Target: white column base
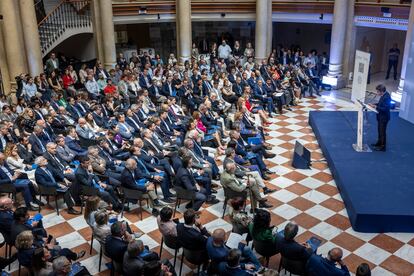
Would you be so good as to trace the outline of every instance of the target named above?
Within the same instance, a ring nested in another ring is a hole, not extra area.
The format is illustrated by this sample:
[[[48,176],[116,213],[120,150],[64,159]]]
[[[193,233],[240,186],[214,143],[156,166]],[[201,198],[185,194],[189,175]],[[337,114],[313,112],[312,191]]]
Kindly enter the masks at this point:
[[[104,62],[104,64],[103,64],[106,70],[109,70],[114,68],[116,64],[115,60],[114,62]]]
[[[328,75],[328,77],[338,77],[342,76],[342,64],[329,64]]]

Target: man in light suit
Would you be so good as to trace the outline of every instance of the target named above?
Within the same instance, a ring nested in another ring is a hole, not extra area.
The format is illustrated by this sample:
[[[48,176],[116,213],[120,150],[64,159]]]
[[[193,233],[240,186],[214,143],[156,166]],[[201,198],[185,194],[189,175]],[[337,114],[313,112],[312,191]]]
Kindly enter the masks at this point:
[[[257,182],[252,178],[248,180],[250,181],[239,179],[235,176],[236,167],[235,162],[231,160],[227,160],[227,164],[224,164],[224,169],[225,169],[222,173],[220,178],[220,182],[222,186],[227,188],[236,192],[245,192],[247,193],[250,188],[252,195],[253,203],[256,209],[257,201],[259,204],[259,208],[270,208],[274,206],[268,204],[266,199],[261,197],[259,187]]]
[[[125,139],[130,139],[135,135],[135,131],[133,127],[128,124],[125,119],[125,115],[123,114],[118,114],[117,118],[118,122],[117,127],[118,125],[120,135]]]
[[[86,120],[82,117],[78,119],[78,123],[76,126],[76,131],[79,136],[85,139],[90,140],[97,138],[93,130],[89,128],[86,124]]]

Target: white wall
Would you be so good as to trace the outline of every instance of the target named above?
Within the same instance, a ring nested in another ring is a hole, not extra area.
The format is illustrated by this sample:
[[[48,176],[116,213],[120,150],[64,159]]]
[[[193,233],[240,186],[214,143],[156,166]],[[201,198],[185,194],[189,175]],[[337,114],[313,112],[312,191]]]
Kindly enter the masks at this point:
[[[329,53],[330,46],[329,39],[330,41],[331,25],[329,24],[318,24],[296,23],[281,23],[277,22],[273,24],[273,35],[274,47],[279,44],[281,44],[287,47],[291,45],[299,45],[303,49],[305,53],[312,49],[316,49],[319,53],[325,52]]]
[[[403,51],[404,51],[405,31],[401,31],[384,29],[364,27],[357,27],[356,44],[356,49],[364,51],[366,50],[366,46],[370,47],[373,57],[373,61],[371,69],[373,73],[381,72],[387,70],[388,62],[387,53],[394,43],[397,43],[401,53],[397,71],[400,72],[401,68]]]

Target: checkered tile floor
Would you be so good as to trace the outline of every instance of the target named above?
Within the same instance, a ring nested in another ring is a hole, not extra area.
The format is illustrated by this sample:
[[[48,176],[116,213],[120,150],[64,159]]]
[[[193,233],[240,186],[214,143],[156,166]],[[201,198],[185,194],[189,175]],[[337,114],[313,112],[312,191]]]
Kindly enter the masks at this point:
[[[343,248],[344,252],[344,260],[351,272],[355,272],[357,266],[362,262],[368,263],[372,270],[373,275],[414,275],[414,234],[402,233],[390,233],[378,234],[358,233],[352,230],[343,202],[326,163],[314,163],[311,170],[303,170],[293,169],[290,164],[295,141],[299,139],[312,153],[312,159],[316,160],[324,158],[313,133],[308,124],[308,112],[312,110],[329,110],[333,111],[352,110],[353,106],[348,102],[334,98],[334,94],[326,95],[312,99],[303,99],[302,103],[292,111],[273,119],[270,129],[268,142],[274,145],[273,151],[277,156],[266,161],[270,169],[276,171],[276,175],[266,183],[277,191],[267,196],[268,200],[274,207],[270,210],[272,214],[272,223],[282,229],[289,219],[295,221],[301,226],[297,239],[300,243],[312,236],[318,236],[324,243],[317,251],[321,254],[326,255],[329,249],[336,246]],[[56,237],[62,246],[78,251],[84,249],[88,251],[82,262],[92,274],[98,274],[99,244],[94,242],[92,255],[89,254],[91,231],[82,216],[69,215],[64,211],[58,217],[53,209],[46,208],[41,211],[44,216],[44,223],[49,233]],[[156,220],[146,208],[141,221],[136,211],[125,214],[125,219],[129,221],[135,231],[141,231],[145,233],[141,240],[153,250],[159,252],[161,236],[157,228]],[[212,206],[204,205],[201,218],[207,229],[211,231],[217,228],[223,228],[227,231],[231,231],[231,225],[227,216],[221,218],[224,196],[221,188],[216,196],[221,202]],[[278,268],[279,256],[274,256],[269,263],[271,268]],[[173,252],[168,249],[163,250],[162,258],[173,259]],[[100,274],[110,275],[103,260]],[[183,275],[190,272],[192,266],[185,263],[183,267]],[[181,219],[185,204],[181,204],[177,216]],[[12,266],[12,271],[17,269],[17,261]],[[178,269],[180,264],[178,257],[177,264]]]

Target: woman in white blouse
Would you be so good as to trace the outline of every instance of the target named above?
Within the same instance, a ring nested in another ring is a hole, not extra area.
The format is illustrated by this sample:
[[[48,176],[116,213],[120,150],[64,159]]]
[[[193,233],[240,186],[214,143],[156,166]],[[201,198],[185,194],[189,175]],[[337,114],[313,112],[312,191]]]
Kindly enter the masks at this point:
[[[79,71],[79,78],[81,83],[84,84],[86,81],[87,77],[87,73],[86,68],[87,70],[87,66],[86,64],[82,64],[81,69]]]
[[[27,169],[32,169],[31,165],[24,164],[24,160],[20,157],[18,153],[17,146],[14,144],[7,144],[4,152],[6,157],[6,161],[11,170],[20,170],[24,171]]]

